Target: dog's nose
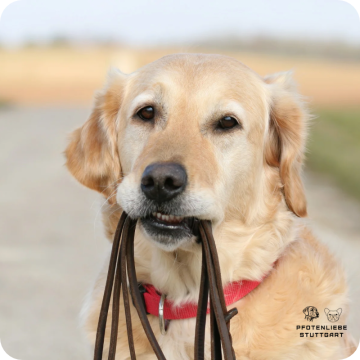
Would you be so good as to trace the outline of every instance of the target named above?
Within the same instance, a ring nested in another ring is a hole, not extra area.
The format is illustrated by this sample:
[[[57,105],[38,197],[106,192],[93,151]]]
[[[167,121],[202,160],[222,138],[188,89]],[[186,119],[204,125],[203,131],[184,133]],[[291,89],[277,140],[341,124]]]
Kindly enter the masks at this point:
[[[185,168],[181,165],[177,163],[155,163],[146,167],[141,178],[141,188],[147,198],[159,202],[169,201],[184,191],[187,183],[187,176]]]

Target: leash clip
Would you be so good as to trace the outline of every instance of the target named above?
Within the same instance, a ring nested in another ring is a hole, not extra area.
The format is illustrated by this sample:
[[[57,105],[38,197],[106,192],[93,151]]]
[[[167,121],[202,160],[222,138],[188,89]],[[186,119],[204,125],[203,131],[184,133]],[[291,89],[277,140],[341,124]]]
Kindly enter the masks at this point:
[[[160,330],[162,335],[166,335],[169,326],[170,320],[166,319],[164,319],[164,306],[166,295],[164,294],[162,294],[159,303],[159,322]]]

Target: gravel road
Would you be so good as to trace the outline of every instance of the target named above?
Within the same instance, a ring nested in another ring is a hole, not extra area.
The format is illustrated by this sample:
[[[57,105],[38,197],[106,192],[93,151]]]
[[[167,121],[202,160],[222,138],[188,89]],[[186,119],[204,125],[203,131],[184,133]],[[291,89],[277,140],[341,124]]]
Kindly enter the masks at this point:
[[[74,108],[22,108],[0,110],[0,294],[0,339],[5,351],[18,360],[80,360],[92,358],[79,326],[78,316],[82,302],[101,264],[106,250],[110,246],[102,234],[99,196],[77,184],[65,170],[62,152],[65,147],[67,134],[86,119],[90,110]],[[359,259],[360,247],[360,204],[343,194],[327,179],[307,172],[306,184],[311,222],[316,233],[336,253],[348,272],[352,299],[354,303],[349,321],[349,326],[356,338],[360,338],[360,309],[358,305],[360,298],[360,263]]]

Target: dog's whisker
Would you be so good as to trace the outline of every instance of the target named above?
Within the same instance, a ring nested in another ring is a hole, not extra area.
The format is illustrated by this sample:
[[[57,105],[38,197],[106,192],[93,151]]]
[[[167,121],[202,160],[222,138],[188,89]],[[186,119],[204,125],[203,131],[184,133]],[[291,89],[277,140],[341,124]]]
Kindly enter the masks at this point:
[[[113,182],[108,184],[102,191],[101,194],[102,194],[108,189],[115,184],[117,184],[117,183],[122,181],[124,178],[124,176],[121,176],[121,177],[117,179]]]

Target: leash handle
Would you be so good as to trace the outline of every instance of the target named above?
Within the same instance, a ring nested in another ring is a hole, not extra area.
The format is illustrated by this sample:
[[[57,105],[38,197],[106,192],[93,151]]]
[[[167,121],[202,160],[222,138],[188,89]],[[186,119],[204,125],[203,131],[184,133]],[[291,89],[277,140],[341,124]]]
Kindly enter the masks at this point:
[[[136,275],[134,253],[134,241],[136,220],[130,219],[124,211],[121,216],[115,233],[103,299],[100,312],[94,351],[94,360],[103,360],[104,341],[109,307],[111,296],[113,289],[112,317],[110,341],[108,356],[108,360],[115,360],[118,331],[120,294],[122,288],[129,348],[131,360],[136,360],[135,348],[132,329],[131,312],[129,297],[129,289],[142,326],[158,360],[166,360],[150,325],[144,303],[139,289]],[[227,312],[221,279],[220,267],[215,243],[212,233],[211,223],[207,221],[200,221],[198,228],[202,246],[202,264],[200,288],[195,334],[194,355],[194,360],[204,360],[205,354],[205,339],[206,317],[208,299],[210,294],[211,349],[211,360],[221,360],[223,352],[225,360],[236,360],[232,344],[232,340],[229,328],[230,319],[238,312],[235,308]],[[127,278],[130,284],[128,289]]]

